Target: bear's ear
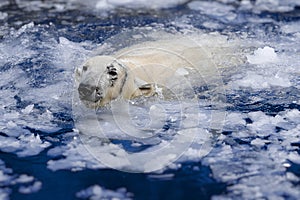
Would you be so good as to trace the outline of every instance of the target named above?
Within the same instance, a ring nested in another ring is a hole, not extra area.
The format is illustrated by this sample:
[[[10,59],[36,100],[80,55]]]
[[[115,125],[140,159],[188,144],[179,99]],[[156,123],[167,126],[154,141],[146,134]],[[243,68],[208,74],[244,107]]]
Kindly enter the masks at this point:
[[[112,64],[111,64],[107,66],[107,73],[109,77],[110,85],[113,86],[114,86],[114,84],[117,80],[118,79],[118,75],[117,68]]]
[[[81,78],[82,73],[81,69],[77,68],[75,70],[75,81],[79,82],[80,80],[80,76]]]
[[[81,66],[83,67],[77,67],[75,70],[75,77],[77,78],[82,76],[82,74],[88,70],[88,66],[86,65]]]

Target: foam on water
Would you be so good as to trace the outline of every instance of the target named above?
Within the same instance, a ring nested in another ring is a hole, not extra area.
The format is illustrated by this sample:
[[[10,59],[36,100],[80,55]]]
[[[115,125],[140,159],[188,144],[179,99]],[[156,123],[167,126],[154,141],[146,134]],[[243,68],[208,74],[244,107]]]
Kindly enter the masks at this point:
[[[192,142],[174,164],[160,166],[162,160],[172,160],[174,156],[171,152],[152,160],[147,167],[158,166],[162,169],[152,175],[155,179],[170,180],[176,178],[167,171],[171,169],[177,170],[181,168],[181,164],[187,162],[200,162],[211,169],[213,178],[228,185],[225,194],[217,195],[213,199],[240,198],[245,199],[286,197],[297,200],[300,196],[299,173],[292,166],[300,166],[299,145],[300,136],[299,87],[300,62],[299,57],[300,21],[279,21],[262,16],[255,13],[293,11],[300,3],[296,1],[263,0],[251,1],[243,1],[236,7],[237,1],[231,0],[220,1],[193,1],[186,6],[195,13],[186,15],[170,20],[172,25],[185,33],[192,31],[197,27],[203,27],[215,31],[238,22],[245,23],[247,27],[237,34],[227,34],[235,29],[228,28],[223,33],[230,37],[242,39],[241,47],[250,47],[244,54],[248,62],[235,68],[227,74],[225,69],[224,82],[228,101],[218,105],[211,104],[183,105],[185,113],[183,117],[177,113],[176,103],[163,103],[147,107],[142,106],[132,110],[133,121],[142,126],[151,121],[150,128],[157,130],[155,138],[132,141],[132,137],[122,134],[111,121],[110,112],[104,112],[101,127],[113,142],[99,147],[92,137],[79,138],[79,132],[74,128],[71,113],[74,68],[78,66],[89,56],[101,53],[103,47],[93,41],[85,40],[81,42],[74,40],[66,34],[57,34],[57,27],[50,23],[38,24],[31,22],[17,28],[5,26],[0,28],[0,81],[1,97],[0,115],[3,116],[0,122],[0,149],[2,153],[25,158],[32,156],[39,156],[44,152],[47,156],[47,168],[53,171],[63,170],[82,171],[88,169],[99,170],[109,168],[103,163],[98,162],[82,142],[83,138],[90,142],[92,148],[108,157],[112,149],[116,160],[132,152],[150,152],[162,148],[177,134],[181,140],[176,144],[184,146],[189,140],[188,136],[197,133]],[[16,174],[13,169],[7,167],[4,161],[0,160],[0,199],[8,199],[15,187],[19,193],[27,194],[41,191],[45,183],[37,179],[31,174]],[[110,198],[129,199],[133,196],[124,188],[113,190],[97,185],[92,185],[77,192],[75,197],[85,199]],[[75,9],[82,1],[73,0],[66,3],[61,0],[52,1],[48,4],[43,1],[19,1],[16,5],[29,11],[36,11],[47,9],[57,12]],[[101,1],[90,0],[83,3],[88,7],[93,5],[95,9],[109,9],[126,6],[132,8],[151,7],[155,3],[148,1]],[[221,135],[210,130],[211,108],[226,108],[226,116]],[[182,3],[185,1],[162,1],[151,8],[168,8]],[[5,12],[0,12],[0,20],[6,20],[11,16]],[[144,164],[142,157],[132,157],[131,161]],[[270,28],[269,23],[278,28],[272,31],[264,30]],[[244,17],[239,13],[244,11],[252,13]],[[2,1],[0,7],[8,5],[10,1]],[[120,168],[125,166],[129,163],[117,163]],[[192,20],[201,21],[201,26]],[[162,121],[167,123],[160,129]],[[135,134],[146,134],[144,130]],[[160,114],[166,110],[165,116]],[[178,73],[186,74],[185,70]]]

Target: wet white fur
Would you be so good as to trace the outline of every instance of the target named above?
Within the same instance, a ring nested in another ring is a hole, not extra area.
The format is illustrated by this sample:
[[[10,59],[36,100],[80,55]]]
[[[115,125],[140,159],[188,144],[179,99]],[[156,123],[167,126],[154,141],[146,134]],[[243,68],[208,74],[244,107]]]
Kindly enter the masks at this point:
[[[243,57],[239,52],[239,41],[228,40],[225,36],[211,34],[207,34],[199,36],[193,36],[185,37],[181,35],[164,37],[155,41],[144,42],[121,50],[112,55],[106,56],[96,56],[89,59],[83,65],[86,70],[85,72],[81,66],[76,71],[76,81],[77,85],[84,82],[99,86],[103,95],[103,99],[96,103],[88,102],[83,102],[90,107],[100,107],[108,104],[113,100],[120,97],[126,99],[130,99],[142,96],[151,96],[157,93],[156,86],[158,85],[164,88],[172,88],[175,82],[179,81],[177,85],[181,84],[179,80],[185,79],[185,83],[189,82],[192,84],[204,84],[210,81],[215,81],[220,68],[234,66],[244,61]],[[107,67],[111,65],[117,70],[117,80],[112,84],[110,75],[108,74]],[[186,79],[189,76],[193,78]]]

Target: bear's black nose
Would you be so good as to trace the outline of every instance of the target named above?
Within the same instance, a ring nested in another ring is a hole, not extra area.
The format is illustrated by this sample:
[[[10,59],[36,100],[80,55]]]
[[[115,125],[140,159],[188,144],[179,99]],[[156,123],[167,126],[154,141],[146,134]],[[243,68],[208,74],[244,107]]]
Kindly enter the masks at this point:
[[[95,86],[93,86],[86,84],[80,83],[78,89],[80,99],[83,100],[94,102],[96,102],[102,99],[102,94],[100,92],[99,88]]]

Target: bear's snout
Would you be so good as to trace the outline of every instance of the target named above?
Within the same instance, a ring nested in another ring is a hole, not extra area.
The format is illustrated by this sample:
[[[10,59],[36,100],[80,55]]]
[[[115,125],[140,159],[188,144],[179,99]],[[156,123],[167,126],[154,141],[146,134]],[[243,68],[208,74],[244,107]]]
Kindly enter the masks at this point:
[[[97,102],[103,98],[103,96],[100,89],[98,87],[94,86],[93,86],[86,84],[80,83],[78,89],[79,94],[79,98],[82,100],[88,101],[96,103]]]

